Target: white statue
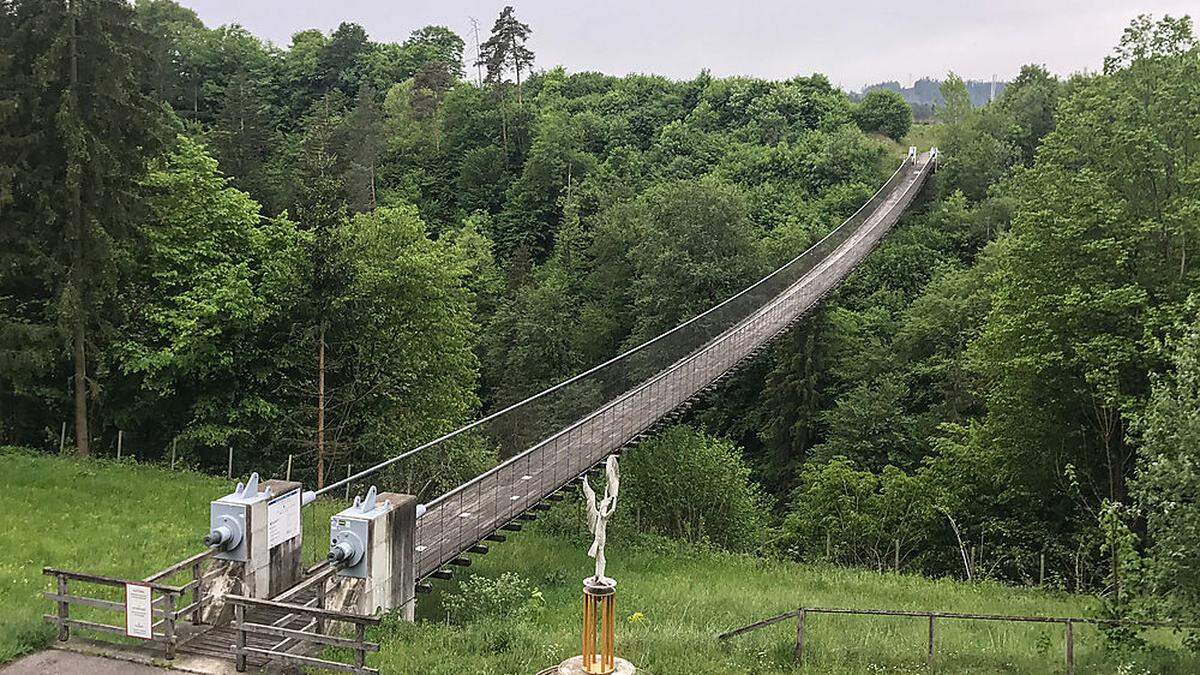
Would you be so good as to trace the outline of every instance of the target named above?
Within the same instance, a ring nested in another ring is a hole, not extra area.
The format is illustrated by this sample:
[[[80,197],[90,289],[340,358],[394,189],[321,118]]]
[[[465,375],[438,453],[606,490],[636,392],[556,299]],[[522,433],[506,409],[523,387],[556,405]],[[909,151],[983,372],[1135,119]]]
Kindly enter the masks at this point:
[[[587,554],[595,559],[595,576],[591,579],[600,584],[610,586],[615,585],[615,581],[605,576],[605,560],[604,549],[606,541],[606,531],[607,523],[615,510],[619,485],[619,472],[616,455],[608,457],[606,464],[607,481],[604,498],[597,504],[595,491],[590,487],[585,474],[582,486],[585,495],[588,512],[588,526],[595,538]]]

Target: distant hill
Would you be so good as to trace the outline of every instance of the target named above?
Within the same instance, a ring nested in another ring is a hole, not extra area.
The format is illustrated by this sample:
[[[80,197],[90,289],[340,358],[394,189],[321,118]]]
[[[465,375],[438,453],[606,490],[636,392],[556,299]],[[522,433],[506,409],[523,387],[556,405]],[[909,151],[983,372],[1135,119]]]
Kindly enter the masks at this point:
[[[941,81],[928,78],[923,78],[916,81],[912,87],[902,87],[899,82],[893,81],[883,82],[865,87],[860,95],[876,89],[886,89],[899,92],[912,107],[915,119],[927,119],[932,117],[936,108],[945,103],[940,91]],[[991,100],[992,96],[999,96],[1008,83],[998,82],[967,80],[966,83],[971,102],[977,107],[983,106]]]

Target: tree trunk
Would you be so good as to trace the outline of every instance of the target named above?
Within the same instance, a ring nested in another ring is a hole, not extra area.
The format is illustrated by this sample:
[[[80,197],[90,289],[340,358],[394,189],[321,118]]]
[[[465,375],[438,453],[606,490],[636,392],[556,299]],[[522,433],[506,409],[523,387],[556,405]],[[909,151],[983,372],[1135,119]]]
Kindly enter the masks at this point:
[[[90,457],[90,449],[87,410],[87,375],[85,345],[85,331],[82,317],[76,317],[73,322],[72,340],[73,344],[74,374],[74,420],[76,443],[76,454],[80,457]]]
[[[371,210],[374,211],[377,207],[376,176],[376,166],[373,159],[371,165],[370,180]]]
[[[86,335],[84,314],[83,249],[82,243],[84,222],[82,210],[81,189],[78,182],[82,178],[76,178],[71,186],[71,195],[75,230],[71,247],[72,268],[69,274],[70,294],[74,303],[72,321],[72,344],[74,367],[74,416],[77,456],[84,457],[90,456],[90,443],[87,414],[87,374],[85,341]],[[78,61],[76,9],[72,2],[68,7],[70,27],[70,94],[78,107]],[[68,163],[78,159],[69,156]]]
[[[317,446],[317,489],[324,488],[324,472],[325,450],[324,443],[325,427],[325,324],[322,320],[319,331],[318,362],[318,389],[316,442]]]

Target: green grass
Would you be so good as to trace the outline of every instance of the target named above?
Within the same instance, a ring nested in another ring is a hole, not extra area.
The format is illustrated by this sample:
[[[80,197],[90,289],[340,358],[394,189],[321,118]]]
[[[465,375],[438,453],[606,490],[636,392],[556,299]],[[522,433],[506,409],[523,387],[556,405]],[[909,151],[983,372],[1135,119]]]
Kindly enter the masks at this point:
[[[207,502],[229,490],[228,482],[192,473],[173,472],[129,462],[99,461],[82,462],[61,458],[20,454],[0,449],[0,588],[0,664],[49,643],[54,630],[40,620],[43,613],[52,613],[52,605],[39,595],[50,588],[50,578],[41,574],[43,565],[103,575],[139,579],[200,549],[199,540],[207,526]],[[96,615],[111,624],[118,615],[97,611]],[[99,597],[100,586],[82,585],[89,594]],[[111,599],[119,600],[119,588]]]
[[[846,673],[923,671],[926,626],[923,619],[815,616],[808,620],[805,666],[796,670],[790,656],[795,624],[789,621],[718,645],[715,634],[803,605],[1054,615],[1088,615],[1089,598],[985,584],[972,584],[830,567],[812,567],[697,550],[649,539],[635,545],[613,538],[609,570],[619,581],[617,651],[650,674],[697,673]],[[0,547],[0,663],[48,644],[53,632],[39,618],[51,608],[38,594],[50,587],[40,568],[47,565],[136,579],[198,550],[197,540],[206,525],[207,502],[229,489],[228,481],[127,463],[87,462],[0,452]],[[578,651],[580,583],[591,567],[582,535],[560,536],[535,528],[516,533],[464,571],[491,577],[512,570],[541,589],[545,601],[527,619],[492,615],[465,626],[447,626],[441,601],[456,585],[437,581],[434,594],[421,597],[417,625],[389,621],[375,633],[384,648],[371,662],[389,673],[436,675],[440,673],[533,673]],[[943,621],[939,626],[938,673],[1046,673],[1062,671],[1062,627]],[[1120,657],[1104,651],[1102,636],[1092,627],[1078,627],[1076,648],[1080,673],[1200,673],[1200,661],[1179,650],[1176,635],[1153,633],[1155,647],[1135,657]],[[550,521],[574,522],[573,514],[559,513]]]
[[[906,159],[909,147],[916,146],[919,152],[926,152],[932,147],[940,144],[941,133],[943,128],[941,124],[924,124],[914,123],[907,135],[898,142],[879,134],[871,135],[872,139],[879,143],[897,163]]]
[[[1026,615],[1087,616],[1090,598],[985,583],[971,584],[826,566],[804,566],[665,545],[629,550],[614,542],[609,555],[609,573],[618,579],[617,652],[648,673],[923,673],[928,625],[922,618],[811,616],[806,623],[806,657],[804,667],[796,668],[791,656],[796,624],[791,620],[718,644],[714,635],[801,606],[905,609]],[[484,620],[462,627],[445,625],[438,597],[454,586],[439,581],[419,612],[431,625],[393,625],[383,631],[384,649],[376,661],[387,671],[405,673],[531,673],[569,657],[579,649],[580,587],[591,566],[583,543],[529,531],[513,535],[466,571],[490,577],[510,570],[529,578],[543,593],[545,604],[529,621]],[[938,627],[936,673],[1062,673],[1064,662],[1063,626],[942,620]],[[1187,658],[1170,632],[1155,633],[1151,652],[1124,659],[1104,650],[1103,637],[1094,627],[1076,627],[1076,658],[1079,673],[1195,673],[1200,669],[1200,659]],[[629,620],[638,611],[645,620]]]
[[[940,145],[943,126],[939,123],[914,123],[906,136],[902,139],[901,144],[906,153],[909,146],[916,146],[922,153],[931,147]]]

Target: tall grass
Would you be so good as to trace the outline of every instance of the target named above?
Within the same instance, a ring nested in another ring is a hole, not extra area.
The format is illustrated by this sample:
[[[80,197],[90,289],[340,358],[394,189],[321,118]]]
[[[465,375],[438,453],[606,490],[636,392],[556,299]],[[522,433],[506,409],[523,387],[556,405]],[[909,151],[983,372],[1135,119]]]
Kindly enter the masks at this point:
[[[792,657],[796,623],[790,620],[719,644],[715,635],[802,606],[908,609],[1024,615],[1088,616],[1090,598],[1004,586],[989,582],[973,584],[826,566],[806,566],[698,550],[669,544],[622,546],[618,540],[611,545],[609,573],[618,579],[618,653],[649,674],[926,672],[927,622],[920,618],[811,615],[806,621],[805,662],[798,668]],[[459,575],[470,573],[493,577],[509,570],[525,576],[541,589],[545,605],[527,621],[508,621],[498,616],[461,626],[448,624],[438,596],[453,590],[454,582],[439,582],[435,594],[420,597],[418,626],[389,624],[380,632],[385,648],[376,661],[385,671],[401,673],[533,673],[576,654],[579,647],[581,581],[591,568],[584,541],[530,531],[516,534]],[[935,671],[949,673],[1051,673],[1065,670],[1063,626],[941,620],[938,626]],[[1181,651],[1178,638],[1165,630],[1152,635],[1154,645],[1149,652],[1124,656],[1107,652],[1101,632],[1091,626],[1077,626],[1075,646],[1078,673],[1200,673],[1200,660]]]
[[[0,569],[0,663],[49,644],[55,631],[40,619],[54,607],[39,594],[50,589],[50,578],[41,574],[43,565],[122,578],[141,578],[201,549],[200,539],[208,527],[207,502],[229,490],[228,482],[189,472],[175,472],[131,462],[86,461],[34,455],[0,447]],[[120,600],[120,588],[106,592],[99,586],[83,585],[89,595]],[[96,616],[111,624],[120,617],[110,612]],[[85,608],[71,611],[80,617],[89,614]]]

